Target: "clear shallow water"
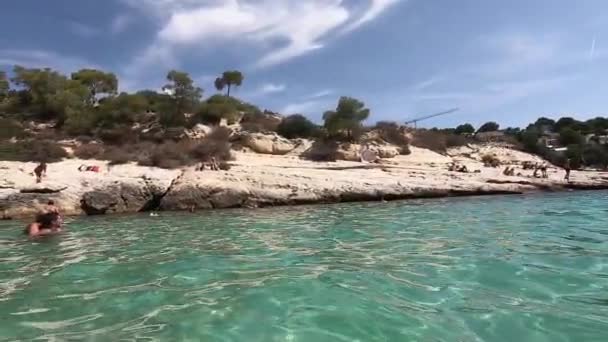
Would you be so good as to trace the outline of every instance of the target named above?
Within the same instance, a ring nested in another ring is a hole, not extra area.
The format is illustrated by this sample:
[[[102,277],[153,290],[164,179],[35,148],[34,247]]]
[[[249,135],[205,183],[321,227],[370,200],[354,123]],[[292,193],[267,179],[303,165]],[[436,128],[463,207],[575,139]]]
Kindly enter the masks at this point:
[[[136,216],[79,219],[69,223],[67,233],[46,241],[30,242],[18,233],[23,228],[12,222],[0,222],[0,340],[43,338],[47,340],[284,341],[608,341],[608,192],[582,192],[561,194],[451,199],[367,204],[352,204],[186,214],[161,213],[160,217]]]

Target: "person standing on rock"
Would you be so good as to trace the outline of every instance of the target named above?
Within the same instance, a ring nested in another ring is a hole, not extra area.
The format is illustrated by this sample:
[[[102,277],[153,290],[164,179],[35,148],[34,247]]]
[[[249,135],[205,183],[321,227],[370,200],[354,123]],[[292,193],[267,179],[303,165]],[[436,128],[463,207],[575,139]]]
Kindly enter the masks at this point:
[[[566,173],[565,174],[564,180],[570,182],[571,163],[571,160],[568,158],[565,163],[564,165],[564,169]]]
[[[43,176],[46,176],[47,166],[46,162],[42,162],[34,169],[34,173],[36,177],[36,183],[40,183]]]

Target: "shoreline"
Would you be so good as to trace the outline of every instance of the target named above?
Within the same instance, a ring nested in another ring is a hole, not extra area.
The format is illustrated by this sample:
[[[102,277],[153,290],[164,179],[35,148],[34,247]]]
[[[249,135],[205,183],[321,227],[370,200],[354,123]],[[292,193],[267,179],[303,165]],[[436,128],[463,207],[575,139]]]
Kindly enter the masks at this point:
[[[526,176],[503,176],[501,168],[485,167],[471,151],[452,150],[445,156],[428,150],[412,147],[412,154],[383,160],[380,165],[346,161],[328,162],[315,162],[302,159],[297,155],[265,155],[238,151],[230,171],[209,171],[197,172],[192,168],[172,170],[138,166],[134,164],[110,166],[104,161],[69,159],[49,165],[47,177],[37,185],[31,173],[35,163],[0,162],[0,219],[30,219],[50,198],[55,201],[65,216],[100,215],[154,211],[169,211],[208,210],[230,208],[246,208],[373,201],[389,201],[428,198],[482,196],[575,190],[608,190],[608,172],[574,171],[571,183],[564,183],[562,169],[549,167],[549,179],[534,178],[519,166],[524,161],[539,161],[538,157],[502,147],[485,147],[502,160],[504,165],[516,165],[518,173]],[[456,162],[475,172],[467,173],[449,172],[446,167],[450,162]],[[80,172],[76,169],[82,164],[100,165],[101,173]]]
[[[341,199],[336,201],[300,201],[270,204],[266,205],[263,204],[255,207],[245,206],[237,206],[214,208],[197,209],[194,213],[202,213],[210,211],[218,211],[235,209],[250,210],[287,207],[331,205],[354,203],[384,203],[405,201],[456,198],[472,198],[498,196],[520,196],[553,193],[580,192],[608,191],[608,184],[603,185],[591,186],[579,185],[573,184],[573,186],[558,187],[541,189],[542,188],[521,190],[503,190],[473,191],[422,192],[418,193],[400,195],[394,195],[383,197],[352,197],[345,200]],[[69,218],[113,216],[111,217],[155,212],[162,213],[186,213],[189,211],[176,209],[168,210],[158,209],[160,210],[149,210],[116,212],[101,214],[71,213],[63,214],[63,216]],[[22,215],[11,217],[1,217],[0,221],[18,221],[27,222],[34,214],[33,212],[27,215]]]

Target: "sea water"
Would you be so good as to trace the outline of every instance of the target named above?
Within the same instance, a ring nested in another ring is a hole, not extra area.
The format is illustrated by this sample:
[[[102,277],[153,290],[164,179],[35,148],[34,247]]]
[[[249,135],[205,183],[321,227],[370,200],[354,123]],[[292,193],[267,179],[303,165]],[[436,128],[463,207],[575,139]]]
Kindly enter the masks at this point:
[[[144,215],[72,219],[63,235],[31,242],[21,235],[22,223],[0,222],[0,340],[20,339],[114,341],[474,341],[608,341],[608,192],[580,192],[547,194],[292,207],[252,210],[230,210],[190,214],[161,212],[157,218]]]

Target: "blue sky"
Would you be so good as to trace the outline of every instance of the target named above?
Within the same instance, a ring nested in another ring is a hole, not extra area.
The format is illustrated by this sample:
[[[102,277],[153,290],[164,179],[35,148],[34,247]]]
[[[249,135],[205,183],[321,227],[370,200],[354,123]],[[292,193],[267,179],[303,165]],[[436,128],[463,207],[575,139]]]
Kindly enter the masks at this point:
[[[50,0],[3,1],[0,9],[0,68],[10,69],[10,65],[49,66],[67,73],[82,67],[98,67],[119,74],[122,89],[160,88],[167,71],[173,68],[189,72],[208,95],[214,94],[213,78],[225,69],[237,69],[244,72],[247,79],[236,95],[268,109],[287,114],[301,112],[318,122],[324,110],[334,108],[340,95],[354,96],[364,101],[372,111],[371,121],[405,119],[457,107],[461,110],[449,116],[430,120],[424,125],[445,127],[468,121],[476,125],[492,119],[504,126],[522,126],[542,115],[551,117],[574,116],[581,119],[608,114],[608,0],[293,0]]]

